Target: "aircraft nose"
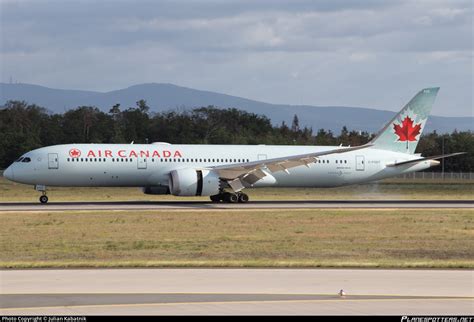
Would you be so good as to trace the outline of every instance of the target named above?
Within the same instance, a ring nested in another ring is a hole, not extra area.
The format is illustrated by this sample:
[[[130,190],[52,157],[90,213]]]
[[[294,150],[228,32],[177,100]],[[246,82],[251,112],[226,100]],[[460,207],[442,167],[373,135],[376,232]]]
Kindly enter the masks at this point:
[[[14,179],[14,173],[12,167],[13,166],[9,166],[3,173],[3,176],[8,179],[13,181]]]

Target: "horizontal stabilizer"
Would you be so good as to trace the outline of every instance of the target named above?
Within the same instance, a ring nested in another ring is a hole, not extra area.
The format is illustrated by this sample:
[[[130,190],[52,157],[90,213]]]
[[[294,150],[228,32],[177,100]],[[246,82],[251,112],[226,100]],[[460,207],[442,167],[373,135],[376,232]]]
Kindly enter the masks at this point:
[[[427,157],[420,158],[406,161],[397,162],[389,164],[386,165],[392,167],[403,165],[415,163],[417,163],[421,161],[430,160],[434,160],[441,159],[445,158],[459,155],[466,154],[466,152],[457,152],[459,153],[454,153],[442,155]]]

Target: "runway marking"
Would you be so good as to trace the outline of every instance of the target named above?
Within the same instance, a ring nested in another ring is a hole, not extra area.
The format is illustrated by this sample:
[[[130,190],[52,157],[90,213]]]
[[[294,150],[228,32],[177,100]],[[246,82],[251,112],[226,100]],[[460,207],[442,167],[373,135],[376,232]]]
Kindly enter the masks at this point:
[[[236,210],[240,211],[245,210],[257,210],[278,209],[282,210],[293,209],[373,209],[377,210],[386,209],[395,209],[399,208],[410,209],[465,208],[469,209],[474,208],[474,200],[276,200],[272,201],[268,200],[259,200],[244,204],[211,203],[206,201],[132,201],[111,202],[105,201],[100,202],[96,201],[86,202],[53,202],[47,205],[42,205],[31,202],[22,202],[0,203],[0,212],[22,211],[27,212],[46,212],[80,210],[88,210],[92,211],[105,210],[172,210],[203,211]]]
[[[158,293],[148,291],[150,292],[139,292],[141,293],[131,292],[116,293],[106,292],[94,292],[56,293],[46,292],[24,293],[0,293],[0,297],[4,295],[80,295],[184,295],[226,295],[271,296],[312,296],[339,297],[339,295],[334,293],[261,293],[245,293],[199,292],[174,292]],[[450,296],[428,295],[379,294],[351,294],[346,296],[346,298],[350,297],[364,299],[364,297],[381,297],[417,299],[470,299],[474,300],[474,296]],[[130,268],[93,268],[92,270],[108,270],[112,269],[123,270],[127,270]],[[351,268],[351,270],[378,270],[380,269],[368,268]],[[32,269],[35,270],[58,270],[57,268],[41,268],[39,269]],[[131,270],[149,270],[149,268],[131,268]],[[281,270],[281,268],[263,268],[266,270]],[[193,270],[206,270],[209,268],[190,268]],[[339,268],[326,268],[323,270],[342,270]],[[454,269],[457,271],[471,271],[471,269]],[[449,272],[449,270],[443,269],[429,269],[431,270],[444,271]],[[412,268],[406,269],[396,269],[399,270],[419,270]],[[0,269],[0,271],[12,271],[9,269]],[[296,270],[305,270],[305,268],[294,268]],[[238,268],[232,268],[229,270],[241,270]],[[292,270],[293,268],[285,268],[285,270]],[[85,268],[85,270],[91,270],[90,268]],[[244,268],[251,270],[254,268]],[[255,268],[257,270],[261,270],[261,268]],[[59,270],[68,270],[70,269],[60,269]],[[168,270],[168,268],[164,268],[164,270]],[[27,271],[31,269],[23,269]],[[157,268],[156,269],[161,270],[161,268]],[[309,268],[310,270],[314,268]]]
[[[20,307],[0,309],[0,313],[5,311],[24,310],[46,309],[75,308],[89,308],[112,307],[139,307],[162,306],[193,305],[210,305],[233,304],[250,304],[273,303],[325,303],[329,302],[333,303],[338,302],[390,302],[413,301],[423,302],[424,301],[473,301],[473,298],[416,298],[394,299],[354,299],[340,298],[338,299],[325,299],[303,300],[270,300],[248,301],[232,301],[190,302],[157,303],[146,303],[124,304],[108,304],[86,305],[49,306],[27,307]]]

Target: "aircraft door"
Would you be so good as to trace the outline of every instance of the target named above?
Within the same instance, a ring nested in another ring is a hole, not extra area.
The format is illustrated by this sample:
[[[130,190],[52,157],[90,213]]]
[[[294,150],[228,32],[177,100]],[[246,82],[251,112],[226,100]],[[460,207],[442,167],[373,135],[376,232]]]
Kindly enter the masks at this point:
[[[365,169],[365,157],[360,155],[356,156],[356,170],[359,171],[364,171]]]
[[[266,160],[267,159],[267,155],[265,154],[258,154],[257,159],[260,160]]]
[[[48,156],[48,169],[58,169],[59,164],[58,161],[58,154],[56,153],[49,153]]]
[[[137,160],[137,168],[140,169],[147,169],[147,159],[142,157],[139,157]]]

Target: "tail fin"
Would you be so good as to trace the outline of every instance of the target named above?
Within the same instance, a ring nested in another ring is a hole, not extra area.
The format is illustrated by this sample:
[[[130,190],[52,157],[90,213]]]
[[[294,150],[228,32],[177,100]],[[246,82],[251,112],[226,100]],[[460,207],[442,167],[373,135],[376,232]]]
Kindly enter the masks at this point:
[[[412,154],[414,153],[424,128],[439,89],[439,87],[427,88],[422,90],[415,95],[391,121],[384,126],[370,143],[376,148],[387,150]]]

